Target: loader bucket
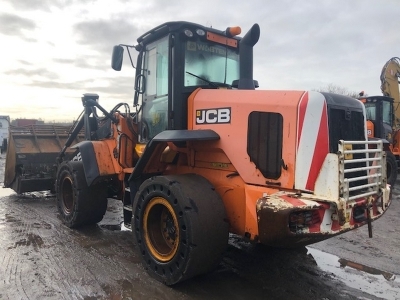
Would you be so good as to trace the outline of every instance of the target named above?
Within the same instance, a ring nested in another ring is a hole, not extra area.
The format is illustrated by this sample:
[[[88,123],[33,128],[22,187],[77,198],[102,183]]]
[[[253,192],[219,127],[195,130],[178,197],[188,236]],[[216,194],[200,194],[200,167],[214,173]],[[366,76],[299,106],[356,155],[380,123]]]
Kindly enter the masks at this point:
[[[19,194],[26,192],[51,190],[54,191],[54,187],[56,172],[56,160],[70,134],[71,126],[41,125],[31,125],[19,127],[10,126],[9,131],[8,150],[7,148],[4,182],[4,186],[12,189]],[[72,158],[75,150],[69,148],[66,152],[66,156]],[[83,135],[78,135],[74,142],[76,143],[83,140]]]

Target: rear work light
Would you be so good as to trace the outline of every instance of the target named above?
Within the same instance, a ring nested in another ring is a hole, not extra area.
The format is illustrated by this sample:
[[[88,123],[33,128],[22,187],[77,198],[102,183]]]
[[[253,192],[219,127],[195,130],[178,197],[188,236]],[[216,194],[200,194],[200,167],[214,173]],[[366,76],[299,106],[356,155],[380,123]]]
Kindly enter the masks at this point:
[[[185,29],[184,32],[187,37],[193,37],[193,32],[191,30],[187,29]]]
[[[289,225],[290,231],[295,233],[313,225],[321,222],[318,210],[311,210],[307,211],[299,211],[291,213],[289,217]]]

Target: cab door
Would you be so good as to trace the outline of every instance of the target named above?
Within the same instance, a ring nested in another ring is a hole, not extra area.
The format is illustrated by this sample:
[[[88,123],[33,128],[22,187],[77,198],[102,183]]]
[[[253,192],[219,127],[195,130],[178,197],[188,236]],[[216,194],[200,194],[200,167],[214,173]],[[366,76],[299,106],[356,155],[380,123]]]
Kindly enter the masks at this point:
[[[156,135],[164,130],[168,129],[168,96],[169,92],[168,88],[169,84],[168,72],[169,62],[169,42],[168,35],[146,46],[143,58],[143,85],[142,106],[138,114],[139,120],[139,141],[142,143],[146,143]]]

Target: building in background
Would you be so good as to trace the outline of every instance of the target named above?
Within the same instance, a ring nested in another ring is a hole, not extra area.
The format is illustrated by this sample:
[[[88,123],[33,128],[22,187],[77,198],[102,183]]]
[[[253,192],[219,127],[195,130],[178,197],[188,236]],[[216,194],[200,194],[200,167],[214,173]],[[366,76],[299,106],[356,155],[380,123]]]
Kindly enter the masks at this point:
[[[43,120],[33,119],[28,119],[22,118],[20,119],[14,119],[11,123],[11,125],[19,127],[21,126],[38,125],[43,125],[44,123],[44,121]]]
[[[0,115],[0,141],[1,153],[5,152],[7,149],[8,130],[10,123],[10,117],[5,115]]]

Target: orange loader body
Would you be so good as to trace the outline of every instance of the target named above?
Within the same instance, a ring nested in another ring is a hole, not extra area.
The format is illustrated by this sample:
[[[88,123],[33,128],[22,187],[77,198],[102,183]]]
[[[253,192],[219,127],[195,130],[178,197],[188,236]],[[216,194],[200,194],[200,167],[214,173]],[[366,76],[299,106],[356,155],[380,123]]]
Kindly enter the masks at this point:
[[[113,49],[112,69],[121,71],[124,48],[128,51],[133,66],[130,49],[138,50],[133,107],[135,111],[131,113],[129,104],[119,103],[109,112],[100,106],[97,94],[84,94],[82,101],[84,111],[54,163],[55,187],[59,215],[65,225],[74,228],[99,222],[106,212],[108,199],[112,197],[122,201],[124,226],[132,231],[135,244],[144,266],[154,278],[169,286],[216,269],[228,243],[230,232],[250,242],[279,247],[299,247],[317,242],[365,225],[372,237],[372,222],[383,215],[391,203],[391,191],[386,179],[386,156],[381,140],[368,141],[365,110],[361,101],[345,96],[311,91],[290,91],[256,90],[258,83],[253,77],[253,48],[260,36],[260,27],[256,24],[241,38],[239,27],[228,28],[223,31],[188,22],[166,22],[137,38],[137,46],[117,45]],[[81,131],[85,132],[85,140],[75,141]],[[24,175],[24,168],[19,168],[16,177]],[[97,116],[97,109],[103,112],[104,117]]]

